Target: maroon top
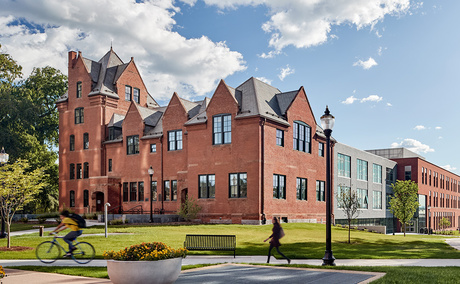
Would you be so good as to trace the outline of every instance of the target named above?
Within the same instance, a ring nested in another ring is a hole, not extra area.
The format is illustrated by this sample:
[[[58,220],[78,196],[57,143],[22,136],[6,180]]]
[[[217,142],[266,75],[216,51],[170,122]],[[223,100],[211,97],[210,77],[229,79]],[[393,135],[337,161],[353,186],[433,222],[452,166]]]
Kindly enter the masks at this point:
[[[277,247],[281,246],[280,242],[278,241],[280,240],[281,226],[278,224],[280,223],[274,223],[273,226],[271,238],[270,243],[272,246]]]

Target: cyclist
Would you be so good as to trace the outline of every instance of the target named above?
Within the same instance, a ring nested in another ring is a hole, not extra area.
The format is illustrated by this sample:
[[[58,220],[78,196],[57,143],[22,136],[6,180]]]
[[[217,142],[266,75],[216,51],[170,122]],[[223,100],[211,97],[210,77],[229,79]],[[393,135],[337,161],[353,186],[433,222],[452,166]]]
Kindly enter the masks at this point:
[[[74,247],[73,243],[77,238],[79,236],[82,234],[82,230],[79,227],[76,221],[69,217],[70,215],[69,211],[65,210],[63,210],[60,214],[61,223],[49,234],[51,235],[57,233],[68,228],[71,230],[63,239],[67,244],[68,242],[69,250],[64,257],[70,257],[72,253],[76,248]]]

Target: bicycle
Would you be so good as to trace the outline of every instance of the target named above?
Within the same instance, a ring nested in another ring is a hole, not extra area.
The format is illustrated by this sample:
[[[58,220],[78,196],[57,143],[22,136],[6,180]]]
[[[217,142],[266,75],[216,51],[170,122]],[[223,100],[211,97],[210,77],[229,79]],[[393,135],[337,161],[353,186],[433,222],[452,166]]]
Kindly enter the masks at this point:
[[[67,253],[63,246],[59,243],[57,239],[65,237],[54,235],[53,241],[46,241],[39,244],[36,249],[36,257],[42,262],[48,264],[55,262],[59,258],[64,258],[61,255],[61,250]],[[90,243],[86,242],[75,242],[75,250],[71,254],[71,258],[76,262],[80,264],[85,264],[89,262],[94,259],[95,255],[95,249]]]

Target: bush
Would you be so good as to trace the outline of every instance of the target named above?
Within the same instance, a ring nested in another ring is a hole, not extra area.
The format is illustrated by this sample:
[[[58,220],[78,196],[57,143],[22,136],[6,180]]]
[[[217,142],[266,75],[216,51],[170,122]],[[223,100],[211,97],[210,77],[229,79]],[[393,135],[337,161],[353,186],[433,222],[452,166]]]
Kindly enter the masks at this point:
[[[85,219],[93,220],[97,220],[97,214],[95,213],[85,213],[81,216]]]
[[[105,259],[110,259],[124,261],[151,261],[167,259],[176,258],[180,257],[185,258],[187,251],[185,248],[174,249],[161,242],[153,242],[151,243],[145,243],[134,245],[128,248],[128,247],[117,252],[113,251],[104,251],[103,255]]]
[[[124,224],[122,219],[114,219],[116,220],[112,220],[108,221],[108,224],[111,225],[120,225]],[[125,223],[128,223],[126,219]]]
[[[20,222],[27,223],[28,222],[28,218],[27,217],[23,217],[19,219]]]
[[[199,211],[201,210],[201,206],[197,205],[197,200],[189,196],[181,206],[181,209],[177,212],[179,216],[187,221],[189,221],[193,219],[196,219],[197,216]]]
[[[48,219],[47,218],[43,216],[39,216],[37,217],[39,224],[41,224],[46,223],[44,222]]]

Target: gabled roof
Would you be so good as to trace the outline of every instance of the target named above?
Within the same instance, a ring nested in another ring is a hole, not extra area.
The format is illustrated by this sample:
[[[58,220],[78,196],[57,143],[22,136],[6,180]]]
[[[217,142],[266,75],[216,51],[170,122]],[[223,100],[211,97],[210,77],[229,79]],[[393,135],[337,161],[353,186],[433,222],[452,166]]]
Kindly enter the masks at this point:
[[[280,90],[269,85],[251,76],[251,78],[239,86],[235,90],[235,99],[237,100],[240,107],[240,111],[235,118],[241,118],[255,116],[261,116],[285,125],[289,125],[282,112],[276,95],[282,94]]]
[[[125,116],[120,114],[114,113],[112,116],[112,117],[109,122],[108,127],[116,127],[120,128],[122,127],[122,123],[125,117]]]
[[[164,108],[157,108],[153,109],[144,107],[137,105],[138,110],[141,117],[145,125],[154,127],[155,126],[156,126],[158,122],[161,118],[164,112]]]
[[[191,119],[184,124],[187,125],[191,125],[205,123],[207,120],[206,109],[209,104],[210,100],[211,99],[206,97],[203,101],[197,102],[198,106],[192,110],[197,112],[198,113],[192,116],[191,114],[193,113],[189,112],[189,117],[191,117]]]
[[[115,78],[120,76],[122,72],[126,67],[126,66],[112,49],[111,49],[96,63],[99,65],[99,69],[93,61],[88,59],[84,60],[86,67],[92,78],[96,85],[89,94],[89,96],[93,95],[97,95],[101,94],[116,98],[120,98],[116,92],[115,85],[116,81]],[[99,70],[97,80],[94,81],[95,77],[96,78],[95,73]],[[87,68],[91,65],[91,69]]]

